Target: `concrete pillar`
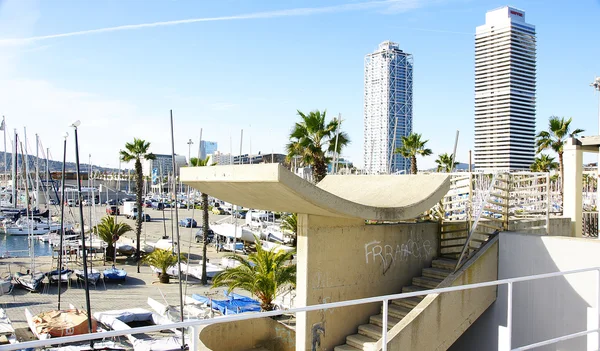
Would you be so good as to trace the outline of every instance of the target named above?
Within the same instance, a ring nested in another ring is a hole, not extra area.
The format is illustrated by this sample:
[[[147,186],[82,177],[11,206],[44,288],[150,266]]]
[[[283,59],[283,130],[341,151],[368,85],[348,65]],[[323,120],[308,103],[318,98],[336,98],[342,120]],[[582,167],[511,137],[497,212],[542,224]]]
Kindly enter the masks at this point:
[[[564,175],[563,202],[563,216],[571,218],[571,236],[578,237],[582,237],[582,214],[583,210],[582,193],[583,151],[578,140],[574,138],[570,138],[565,142],[563,155]]]

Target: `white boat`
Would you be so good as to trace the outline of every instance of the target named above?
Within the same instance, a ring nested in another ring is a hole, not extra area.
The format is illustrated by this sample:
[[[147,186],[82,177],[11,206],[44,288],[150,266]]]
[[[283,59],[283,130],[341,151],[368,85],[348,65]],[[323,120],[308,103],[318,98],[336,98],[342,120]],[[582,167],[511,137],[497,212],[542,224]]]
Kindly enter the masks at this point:
[[[173,246],[173,244],[172,240],[167,238],[164,238],[159,240],[155,243],[146,243],[151,246],[152,246],[156,249],[167,250],[172,250]]]
[[[34,317],[26,307],[25,312],[26,319],[29,327],[33,333],[38,339],[43,340],[53,337],[58,337],[88,334],[88,320],[86,312],[78,309],[73,308],[66,310],[52,310],[40,313]],[[97,323],[96,319],[92,318],[92,332],[96,332],[97,328]]]
[[[114,330],[130,330],[134,327],[154,325],[159,325],[170,324],[171,322],[168,318],[142,308],[135,308],[131,309],[107,311],[94,313],[94,316],[98,321]],[[181,350],[182,346],[181,333],[178,329],[170,329],[174,333],[170,336],[166,336],[155,337],[145,334],[135,334],[129,333],[125,335],[132,344],[135,351],[158,351]],[[161,334],[165,333],[162,330]]]
[[[4,309],[0,308],[0,337],[4,337],[9,344],[14,344],[18,343],[16,338],[15,331],[10,320],[7,315]],[[0,341],[0,346],[2,344]]]
[[[73,274],[73,270],[69,269],[64,269],[64,268],[60,271],[60,273],[58,269],[48,272],[47,275],[49,279],[50,283],[58,282],[60,278],[61,283],[62,282],[66,282],[68,283],[72,274]]]
[[[200,280],[202,279],[202,262],[197,265],[189,265],[183,262],[181,264],[181,270],[182,274],[189,275],[194,277]],[[224,271],[224,269],[216,265],[207,262],[207,277],[211,279],[216,275]],[[171,276],[179,276],[178,264],[172,266],[167,269],[167,274]],[[153,266],[150,266],[154,273],[161,273],[161,269]]]
[[[211,225],[211,229],[213,230],[215,234],[229,238],[233,240],[234,236],[237,241],[244,241],[253,243],[255,240],[255,233],[250,230],[248,226],[237,226],[231,223],[223,223],[219,224],[215,224]]]
[[[283,243],[285,242],[285,237],[283,232],[279,226],[275,225],[270,225],[262,229],[262,235],[266,240],[278,242]]]
[[[273,250],[276,252],[280,251],[287,252],[285,253],[295,251],[295,248],[278,243],[265,240],[262,240],[261,242],[263,249],[268,250]]]
[[[196,300],[186,296],[184,300],[184,320],[195,319],[203,319],[210,318],[211,314],[211,309],[205,304]],[[147,303],[156,313],[166,318],[171,322],[177,322],[181,321],[180,306],[165,305],[149,297],[148,298]]]
[[[51,222],[35,217],[34,216],[34,220],[22,217],[17,220],[14,224],[5,224],[4,229],[6,234],[9,235],[23,236],[32,234],[35,235],[42,235],[47,234],[54,231],[61,231],[61,224],[57,222]],[[72,229],[72,225],[65,225],[65,229]]]

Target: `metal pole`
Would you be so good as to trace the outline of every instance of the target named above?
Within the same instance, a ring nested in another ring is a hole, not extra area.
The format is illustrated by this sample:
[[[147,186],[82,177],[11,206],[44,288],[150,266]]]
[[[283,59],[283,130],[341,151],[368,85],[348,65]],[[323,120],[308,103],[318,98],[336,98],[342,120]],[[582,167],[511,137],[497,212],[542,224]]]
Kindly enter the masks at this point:
[[[396,147],[396,136],[398,120],[398,117],[395,118],[394,130],[391,148],[390,153],[388,168],[388,174],[391,174],[392,170],[392,162],[394,154]]]
[[[76,170],[76,175],[78,195],[79,205],[79,214],[82,246],[83,258],[84,284],[88,324],[88,332],[92,334],[92,319],[90,303],[90,298],[88,284],[88,278],[87,255],[85,240],[83,209],[81,199],[81,184],[80,169],[78,145],[78,130],[79,120],[72,125],[74,127],[75,141]],[[93,348],[93,340],[91,340],[89,345]]]
[[[35,167],[36,169],[35,176],[35,180],[36,184],[35,187],[36,206],[38,210],[40,209],[39,192],[39,138],[38,134],[35,134],[36,138],[36,163]]]
[[[61,308],[61,275],[60,273],[62,268],[64,245],[64,234],[65,228],[64,223],[65,185],[65,178],[66,156],[66,152],[68,133],[64,136],[63,155],[62,171],[61,180],[61,199],[60,197],[61,205],[60,209],[61,211],[61,229],[59,242],[59,255],[58,270],[59,274],[58,285],[58,305],[57,309],[60,310]]]
[[[342,120],[341,117],[341,113],[339,113],[338,116],[338,121],[337,119],[338,124],[336,126],[336,136],[334,148],[334,162],[332,166],[333,174],[336,174],[337,168],[337,164],[339,159],[338,148],[339,131],[341,127]]]
[[[199,140],[198,157],[199,160],[206,157],[206,155],[202,156],[202,134],[203,130],[201,127],[200,131]]]
[[[469,150],[469,158],[468,171],[471,172],[472,172],[472,152],[473,151]]]
[[[551,200],[550,177],[549,172],[546,176],[546,235],[550,235],[550,214]]]
[[[597,335],[598,339],[598,349],[600,349],[600,269],[597,270],[597,275],[598,283],[596,308],[597,310],[597,327],[598,331]]]
[[[457,130],[456,133],[455,142],[453,150],[451,166],[450,173],[452,173],[454,169],[455,156],[456,154],[458,142],[459,136],[459,130]]]
[[[14,129],[14,137],[15,135],[14,141],[14,145],[12,168],[12,195],[13,208],[17,208],[17,181],[16,177],[17,169],[17,163],[18,141],[18,137],[16,129]]]
[[[513,290],[513,284],[512,282],[508,282],[507,286],[508,290],[507,313],[507,350],[511,350],[512,348],[512,324]]]
[[[382,351],[387,351],[387,336],[388,316],[388,312],[389,300],[384,300],[383,302],[382,317]]]
[[[190,167],[192,166],[191,159],[191,146],[193,143],[192,139],[190,138],[187,144],[188,144],[188,162]],[[190,206],[190,188],[188,185],[187,198],[187,209],[189,212]],[[198,160],[199,162],[199,159]]]
[[[597,166],[596,183],[596,210],[598,213],[598,221],[597,234],[600,234],[600,149],[599,149]],[[590,84],[594,89],[597,94],[598,92],[598,123],[599,135],[600,133],[600,77],[595,77],[594,81]],[[600,235],[596,236],[600,239]]]
[[[5,118],[3,115],[2,123],[2,127],[4,138],[4,179],[6,182],[6,184],[8,184],[7,165],[7,161],[6,142],[6,129]]]
[[[240,144],[239,159],[238,164],[243,164],[242,158],[243,136],[243,129],[241,129]]]
[[[182,283],[181,260],[180,241],[179,226],[178,224],[174,227],[176,228],[177,244],[177,252],[178,272],[179,288],[180,310],[181,321],[184,322],[184,307],[183,298]],[[171,139],[172,149],[172,160],[173,170],[174,178],[173,176],[174,185],[176,188],[177,175],[177,171],[175,157],[174,138],[173,121],[173,117],[172,110],[170,110]],[[185,344],[185,328],[181,328],[182,336],[182,346],[186,345]],[[177,206],[175,206],[175,223],[178,223],[178,213]]]

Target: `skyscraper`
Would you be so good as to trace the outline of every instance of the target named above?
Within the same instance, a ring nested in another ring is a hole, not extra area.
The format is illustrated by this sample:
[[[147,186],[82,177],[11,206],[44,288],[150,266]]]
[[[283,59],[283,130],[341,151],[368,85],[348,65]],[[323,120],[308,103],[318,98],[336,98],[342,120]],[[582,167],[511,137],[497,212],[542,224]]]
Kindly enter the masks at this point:
[[[486,24],[476,28],[475,49],[475,168],[486,171],[499,170],[528,170],[535,157],[535,122],[536,108],[535,104],[536,84],[536,39],[535,26],[525,22],[525,12],[511,7],[502,7],[486,13]]]
[[[217,151],[218,147],[218,143],[210,141],[203,140],[201,141],[200,150],[200,159],[204,159],[209,155],[213,154]]]
[[[413,56],[400,50],[398,44],[390,41],[385,41],[379,45],[378,50],[365,56],[364,119],[364,170],[370,174],[380,174],[395,173],[403,170],[408,173],[411,161],[398,154],[394,154],[394,150],[401,145],[401,137],[406,136],[412,132],[412,104]]]

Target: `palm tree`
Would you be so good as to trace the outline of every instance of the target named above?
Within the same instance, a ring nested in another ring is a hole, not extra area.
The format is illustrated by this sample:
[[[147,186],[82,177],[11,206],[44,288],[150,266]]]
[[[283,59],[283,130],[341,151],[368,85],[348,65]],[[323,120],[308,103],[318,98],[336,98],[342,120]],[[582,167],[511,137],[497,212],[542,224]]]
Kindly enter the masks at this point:
[[[436,171],[439,172],[449,173],[460,163],[458,162],[453,162],[453,154],[447,155],[449,154],[446,153],[438,155],[438,159],[435,161],[438,165]]]
[[[258,239],[256,241],[256,253],[251,253],[247,259],[238,255],[232,255],[227,257],[241,263],[238,267],[230,268],[217,275],[213,280],[213,287],[228,287],[229,291],[239,288],[246,290],[256,296],[261,302],[261,308],[265,311],[269,311],[274,309],[273,301],[284,289],[290,285],[295,286],[296,280],[296,266],[290,262],[295,252],[275,251],[275,248],[268,251],[264,250],[261,245]]]
[[[540,156],[535,158],[533,163],[530,167],[531,171],[536,172],[549,172],[558,168],[559,164],[553,160],[555,160],[555,159],[546,154],[540,154]]]
[[[292,233],[294,238],[293,241],[293,246],[296,247],[297,245],[297,213],[293,213],[293,214],[285,216],[282,220],[281,225],[281,229],[285,230]]]
[[[552,115],[549,119],[549,125],[548,130],[538,133],[536,143],[538,153],[542,152],[543,150],[550,149],[554,151],[558,154],[561,183],[562,186],[564,182],[563,155],[563,146],[567,137],[574,137],[585,131],[582,129],[576,129],[572,132],[570,132],[570,124],[572,121],[572,117],[567,120],[563,117],[560,118]],[[562,192],[561,197],[562,199]]]
[[[326,123],[326,111],[315,110],[308,114],[298,111],[301,121],[295,124],[290,134],[290,143],[286,145],[287,155],[287,159],[291,161],[295,156],[299,156],[303,164],[312,166],[314,181],[317,183],[323,179],[327,173],[327,165],[331,159],[326,154],[335,152],[339,154],[343,148],[351,142],[346,132],[338,131],[339,125],[339,121],[334,119]]]
[[[106,257],[110,260],[114,259],[115,255],[115,247],[113,246],[120,237],[133,229],[126,223],[116,223],[114,217],[110,216],[106,216],[101,219],[101,222],[94,227],[94,232],[108,245],[106,251]]]
[[[201,281],[203,285],[207,285],[207,274],[206,270],[207,260],[207,248],[208,240],[209,222],[208,199],[208,194],[202,193],[201,197],[202,201],[203,219],[203,237],[202,272],[202,277]],[[210,157],[207,155],[206,159],[192,158],[190,160],[190,164],[192,167],[211,166],[215,165],[216,163],[209,164]]]
[[[141,162],[142,158],[146,160],[155,160],[155,155],[149,152],[150,143],[140,139],[134,138],[133,143],[126,143],[125,146],[126,150],[121,150],[120,153],[121,160],[125,162],[135,161],[136,187],[137,218],[136,221],[136,260],[138,263],[137,268],[137,272],[140,273],[140,245],[142,226],[142,221],[143,181],[143,174]]]
[[[155,249],[152,253],[144,257],[143,262],[149,265],[157,268],[161,270],[159,277],[160,283],[169,283],[170,279],[167,273],[167,269],[172,266],[178,263],[177,255],[168,250]],[[180,258],[181,262],[186,262],[185,254],[181,254]]]
[[[412,133],[407,136],[402,136],[401,138],[402,146],[396,149],[395,152],[400,154],[406,158],[410,158],[411,164],[411,174],[417,174],[417,163],[416,156],[419,155],[424,156],[428,156],[433,153],[431,149],[425,148],[425,144],[429,141],[428,140],[422,141],[421,138],[422,135],[417,133]]]

